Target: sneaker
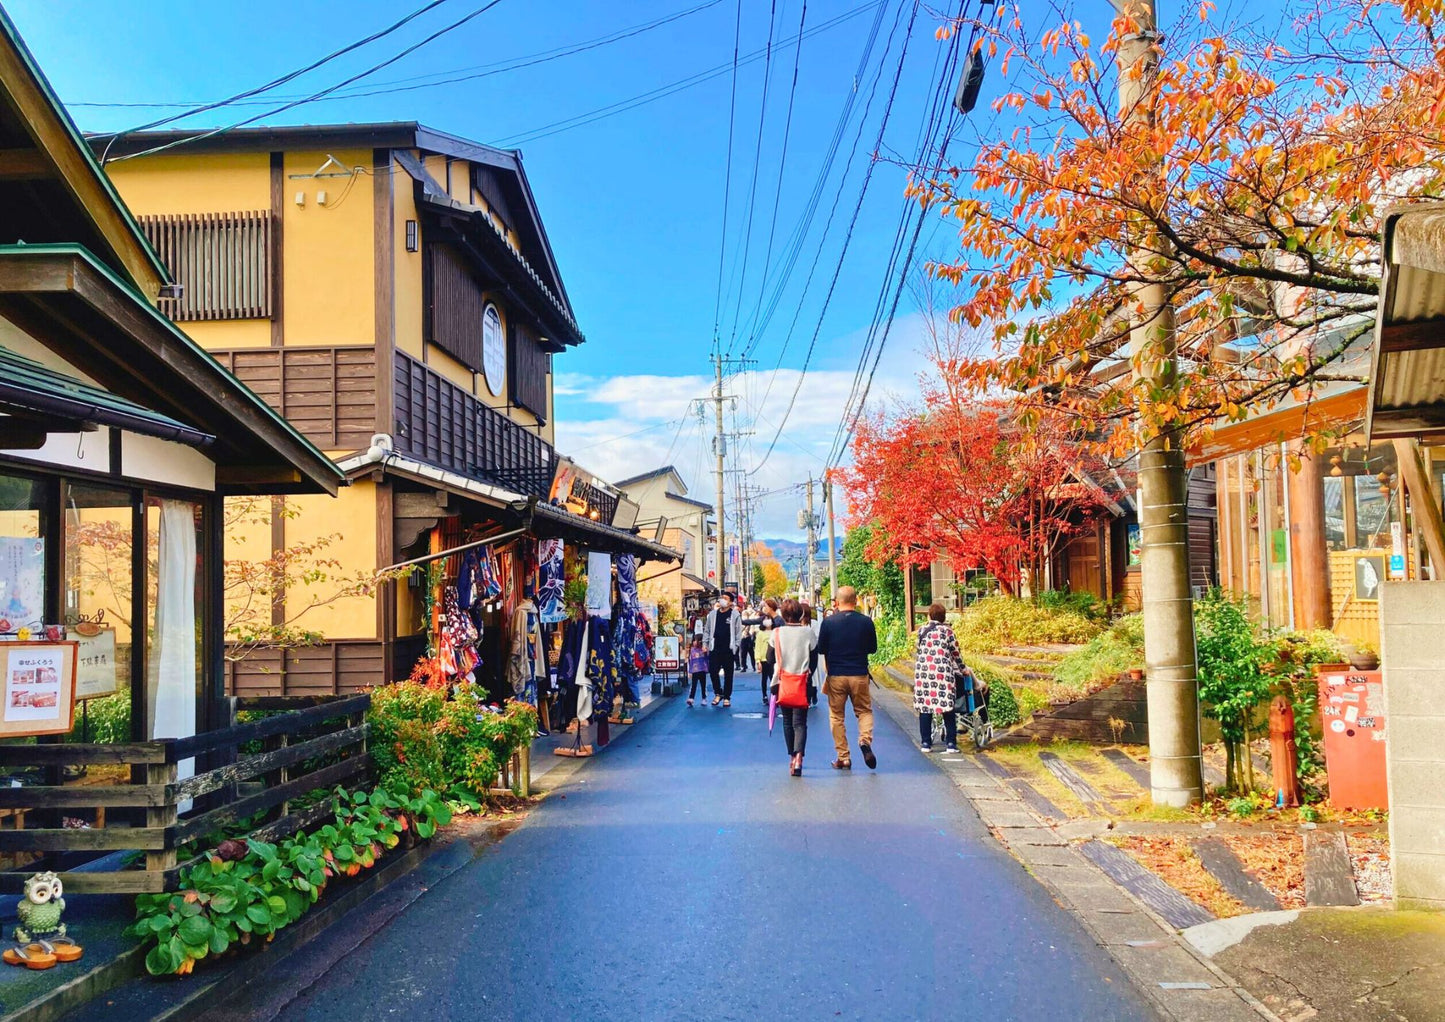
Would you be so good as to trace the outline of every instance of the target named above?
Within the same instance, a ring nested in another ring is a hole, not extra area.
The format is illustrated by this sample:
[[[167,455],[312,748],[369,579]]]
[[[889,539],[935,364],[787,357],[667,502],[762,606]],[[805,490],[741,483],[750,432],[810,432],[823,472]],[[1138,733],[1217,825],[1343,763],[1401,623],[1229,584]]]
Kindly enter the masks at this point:
[[[920,748],[921,753],[930,754],[934,751],[931,745],[923,745]]]
[[[694,700],[690,697],[685,704],[689,707],[694,707]]]
[[[870,743],[860,743],[859,747],[866,765],[871,769],[876,769],[877,764],[877,760]]]
[[[549,736],[550,732],[547,730],[539,727],[536,732],[536,738],[544,738]]]
[[[960,752],[959,748],[955,745],[947,745],[944,750],[945,754],[950,754],[948,753],[956,754]]]

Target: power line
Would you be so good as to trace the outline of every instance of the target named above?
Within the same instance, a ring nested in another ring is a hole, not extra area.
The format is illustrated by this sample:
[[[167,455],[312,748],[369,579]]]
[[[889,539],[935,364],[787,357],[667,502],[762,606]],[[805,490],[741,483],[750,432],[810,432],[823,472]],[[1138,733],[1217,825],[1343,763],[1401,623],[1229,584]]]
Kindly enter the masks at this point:
[[[228,132],[280,113],[331,94],[395,63],[440,37],[464,25],[498,5],[503,0],[490,0],[463,17],[438,30],[387,59],[351,76],[337,84],[305,98],[296,100],[225,127],[212,129],[189,137],[172,141],[141,151],[117,157],[116,161],[151,155]]]
[[[491,144],[506,148],[514,147],[577,127],[584,126],[669,96],[722,76],[731,70],[731,61],[716,66],[625,99],[533,129],[500,138]],[[810,38],[847,22],[867,11],[874,9],[888,0],[870,0],[808,30],[803,37]],[[739,58],[738,67],[745,66],[763,58],[765,51],[761,48]],[[776,42],[774,49],[781,49],[800,41],[795,37]]]
[[[878,159],[877,154],[882,142],[899,86],[919,8],[918,3],[909,4],[912,9],[904,35],[900,54],[878,131],[873,153],[865,172],[858,200],[853,211],[834,272],[814,329],[800,374],[784,414],[762,460],[752,471],[756,473],[765,465],[787,424],[804,380],[844,264]],[[883,60],[885,65],[892,38],[896,34],[903,7],[900,6]]]
[[[795,49],[793,69],[785,120],[777,180],[763,268],[760,278],[757,306],[761,307],[766,289],[768,273],[770,267],[782,189],[785,173],[802,46],[800,42]],[[798,34],[801,41],[806,22],[807,2],[802,0]],[[750,334],[744,353],[744,358],[753,345],[755,334]],[[756,324],[756,312],[753,319]],[[740,300],[742,290],[740,284]]]
[[[732,74],[729,115],[724,197],[720,235],[720,245],[716,291],[713,341],[715,350],[721,348],[719,335],[723,272],[725,260],[730,198],[731,177],[737,90],[737,73],[740,42],[740,28],[742,8],[742,0],[738,0],[735,19],[735,34],[732,64]]]
[[[580,42],[552,48],[508,60],[431,72],[377,83],[375,88],[363,90],[345,90],[320,98],[316,102],[329,102],[411,91],[471,81],[560,59],[634,37],[716,6],[724,0],[708,0],[696,6]],[[271,101],[247,100],[232,97],[222,101],[193,101],[112,102],[82,101],[66,103],[69,107],[152,109],[199,106],[202,110],[221,105],[259,106]],[[165,121],[189,117],[200,110],[189,110]],[[273,96],[280,101],[305,97],[297,94]],[[269,85],[248,94],[270,89]]]
[[[897,246],[889,266],[855,375],[854,384],[834,438],[828,461],[830,469],[840,463],[863,410],[886,345],[928,211],[926,205],[919,203],[917,219],[903,259],[891,302],[885,316],[883,309],[894,266],[899,266]],[[919,148],[919,167],[932,175],[937,174],[944,160],[955,122],[955,111],[950,103],[944,122],[940,125],[941,102],[945,88],[952,83],[960,48],[956,43],[951,47],[944,75],[936,78],[937,84],[920,133]],[[941,125],[943,131],[937,154],[930,167],[928,161],[931,140]],[[903,228],[913,200],[905,200]],[[958,18],[962,20],[968,0],[961,0]],[[862,374],[867,365],[866,379]],[[869,366],[870,349],[873,358]]]
[[[380,39],[398,30],[417,18],[443,4],[448,0],[431,0],[429,2],[387,27],[332,52],[308,65],[288,73],[261,86],[241,92],[222,100],[209,102],[116,134],[114,137],[151,129],[204,112],[240,102],[283,85],[344,55]]]
[[[769,27],[767,41],[765,48],[763,86],[761,94],[758,126],[741,260],[741,272],[738,278],[738,298],[733,317],[733,325],[730,334],[728,353],[730,357],[732,344],[735,339],[738,316],[744,292],[756,201],[756,194],[764,136],[765,121],[771,74],[771,60],[776,18],[776,0],[771,0]],[[801,50],[802,34],[800,30],[798,37],[798,50]]]

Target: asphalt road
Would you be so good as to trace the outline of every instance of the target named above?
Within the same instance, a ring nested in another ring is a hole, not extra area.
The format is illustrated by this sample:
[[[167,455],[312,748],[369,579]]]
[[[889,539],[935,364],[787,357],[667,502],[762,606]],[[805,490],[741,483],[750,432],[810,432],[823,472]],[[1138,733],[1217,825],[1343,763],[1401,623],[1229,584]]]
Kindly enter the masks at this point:
[[[1110,959],[992,839],[952,783],[917,753],[904,733],[882,712],[877,717],[879,769],[834,772],[825,706],[812,710],[810,746],[802,779],[789,777],[781,726],[769,737],[754,688],[756,676],[739,678],[733,711],[669,702],[582,771],[561,795],[549,797],[520,829],[425,894],[285,1007],[282,1018],[350,1022],[378,1019],[726,1020],[1143,1019],[1155,1017]]]

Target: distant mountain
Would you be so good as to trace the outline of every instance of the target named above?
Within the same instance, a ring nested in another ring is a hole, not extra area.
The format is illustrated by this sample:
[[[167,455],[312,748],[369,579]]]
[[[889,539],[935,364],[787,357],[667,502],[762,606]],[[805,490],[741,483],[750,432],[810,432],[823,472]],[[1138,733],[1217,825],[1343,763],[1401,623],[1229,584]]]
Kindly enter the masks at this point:
[[[778,561],[783,564],[799,563],[806,557],[807,545],[805,541],[785,539],[763,539],[759,541],[766,545]],[[825,535],[819,539],[815,554],[819,559],[826,559],[828,550],[827,539]],[[842,545],[842,535],[839,539],[840,552]]]

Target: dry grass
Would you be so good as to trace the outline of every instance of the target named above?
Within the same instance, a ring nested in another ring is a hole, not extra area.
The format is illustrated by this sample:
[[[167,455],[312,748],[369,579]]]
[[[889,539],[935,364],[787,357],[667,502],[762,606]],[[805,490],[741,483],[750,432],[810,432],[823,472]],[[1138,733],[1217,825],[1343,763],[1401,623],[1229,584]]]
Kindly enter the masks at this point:
[[[1298,833],[1263,832],[1256,835],[1222,835],[1221,837],[1249,872],[1288,909],[1304,907],[1304,872],[1303,839]]]
[[[1187,839],[1179,837],[1157,837],[1128,836],[1107,839],[1125,850],[1141,864],[1182,894],[1221,918],[1243,914],[1248,911],[1242,904],[1226,893],[1220,884],[1204,868]]]

